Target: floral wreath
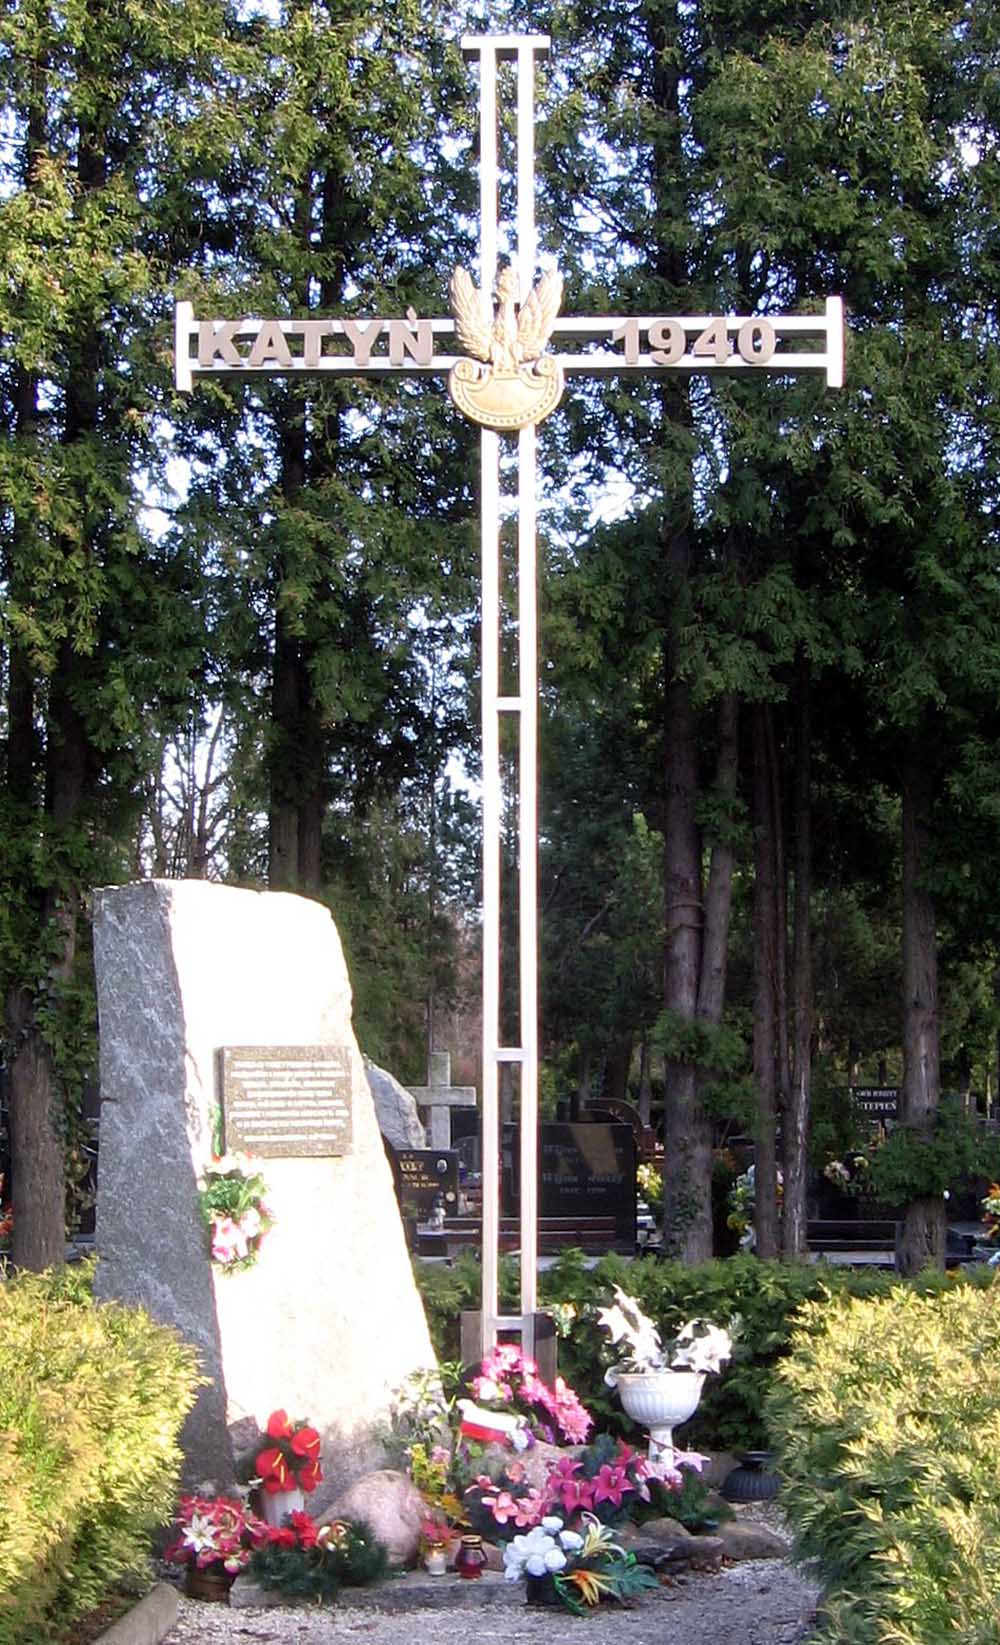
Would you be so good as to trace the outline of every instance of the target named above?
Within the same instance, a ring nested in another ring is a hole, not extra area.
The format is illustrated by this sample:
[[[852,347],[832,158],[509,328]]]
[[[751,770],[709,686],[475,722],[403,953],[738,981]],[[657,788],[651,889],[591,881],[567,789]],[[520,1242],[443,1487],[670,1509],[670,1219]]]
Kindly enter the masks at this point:
[[[214,1156],[198,1181],[201,1214],[209,1233],[212,1264],[227,1273],[252,1267],[256,1261],[264,1238],[273,1225],[273,1217],[265,1201],[267,1184],[256,1162],[239,1152]]]

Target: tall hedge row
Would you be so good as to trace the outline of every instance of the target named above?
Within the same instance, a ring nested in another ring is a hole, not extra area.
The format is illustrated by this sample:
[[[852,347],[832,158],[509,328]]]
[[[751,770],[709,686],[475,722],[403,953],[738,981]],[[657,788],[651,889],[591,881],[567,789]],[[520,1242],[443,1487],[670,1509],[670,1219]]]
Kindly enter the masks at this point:
[[[816,1560],[825,1587],[817,1645],[1000,1645],[1000,1292],[959,1284],[931,1296],[900,1285],[881,1301],[839,1299],[806,1307],[768,1399],[768,1416],[786,1483],[781,1498],[795,1530],[799,1554]]]
[[[559,1343],[559,1369],[603,1426],[634,1438],[637,1434],[602,1379],[611,1356],[595,1310],[610,1301],[615,1283],[635,1296],[666,1335],[688,1319],[701,1316],[720,1324],[738,1321],[734,1359],[721,1377],[708,1377],[697,1414],[677,1436],[687,1446],[726,1450],[765,1448],[770,1442],[764,1407],[777,1367],[790,1349],[795,1318],[801,1306],[840,1297],[883,1298],[892,1294],[896,1277],[873,1268],[853,1269],[821,1264],[762,1262],[747,1254],[690,1267],[651,1256],[632,1261],[610,1255],[588,1268],[581,1253],[568,1251],[540,1277],[541,1307],[555,1306],[564,1332]],[[461,1310],[479,1307],[480,1269],[475,1258],[465,1257],[450,1268],[415,1266],[438,1358],[456,1360],[459,1353],[458,1321]],[[517,1309],[517,1265],[507,1260],[501,1266],[503,1304]],[[912,1284],[917,1293],[935,1294],[955,1284],[949,1277],[928,1273]],[[961,1284],[991,1284],[991,1271],[984,1269]]]
[[[0,1282],[0,1645],[41,1645],[53,1638],[54,1628],[93,1608],[124,1573],[145,1565],[153,1529],[171,1517],[181,1457],[176,1439],[199,1380],[193,1351],[139,1310],[92,1302],[89,1271],[78,1269],[54,1275],[23,1275]]]

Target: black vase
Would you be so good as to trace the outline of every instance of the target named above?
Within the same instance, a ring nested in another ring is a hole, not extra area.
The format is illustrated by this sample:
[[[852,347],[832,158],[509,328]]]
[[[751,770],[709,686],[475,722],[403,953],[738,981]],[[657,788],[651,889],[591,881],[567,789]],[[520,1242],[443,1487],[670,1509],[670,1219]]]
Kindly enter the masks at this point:
[[[761,1451],[740,1453],[741,1463],[727,1475],[721,1489],[722,1496],[728,1501],[736,1503],[747,1503],[772,1500],[780,1488],[780,1476],[765,1466],[771,1459],[771,1452]]]
[[[555,1585],[554,1576],[550,1571],[542,1575],[533,1575],[529,1573],[525,1574],[526,1594],[526,1603],[530,1606],[541,1606],[558,1604],[559,1600]]]

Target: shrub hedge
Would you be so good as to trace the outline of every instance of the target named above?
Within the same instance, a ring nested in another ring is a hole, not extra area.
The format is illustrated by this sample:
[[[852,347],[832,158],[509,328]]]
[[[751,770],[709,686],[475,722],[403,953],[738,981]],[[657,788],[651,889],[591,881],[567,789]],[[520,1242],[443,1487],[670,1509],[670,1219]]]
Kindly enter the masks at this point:
[[[782,1499],[794,1528],[800,1555],[816,1559],[825,1587],[818,1640],[831,1645],[1000,1645],[1000,1297],[996,1289],[958,1284],[930,1296],[901,1285],[880,1301],[840,1298],[806,1307],[768,1399],[767,1411],[786,1481]]]
[[[763,1262],[747,1254],[690,1267],[651,1256],[629,1261],[612,1254],[588,1269],[581,1252],[567,1250],[540,1278],[541,1306],[555,1306],[565,1332],[559,1344],[559,1369],[597,1419],[598,1425],[633,1439],[639,1435],[602,1379],[612,1359],[595,1311],[610,1301],[615,1283],[637,1298],[666,1336],[688,1319],[701,1316],[723,1325],[738,1317],[739,1327],[733,1360],[721,1377],[708,1377],[698,1411],[680,1436],[686,1446],[723,1450],[767,1448],[769,1441],[764,1406],[778,1364],[789,1349],[796,1312],[805,1304],[845,1296],[887,1298],[896,1283],[895,1276],[873,1268],[855,1269],[819,1264]],[[477,1259],[466,1254],[449,1269],[415,1264],[433,1341],[440,1359],[459,1359],[459,1312],[479,1307],[480,1270]],[[501,1304],[517,1310],[517,1263],[506,1259],[501,1265]],[[918,1292],[932,1294],[953,1282],[930,1272],[913,1283]]]
[[[24,1274],[0,1283],[0,1645],[34,1645],[52,1639],[55,1623],[64,1624],[94,1607],[126,1572],[142,1567],[148,1557],[151,1531],[171,1516],[181,1460],[176,1438],[199,1381],[193,1351],[139,1310],[93,1303],[90,1268],[84,1266],[43,1276]]]

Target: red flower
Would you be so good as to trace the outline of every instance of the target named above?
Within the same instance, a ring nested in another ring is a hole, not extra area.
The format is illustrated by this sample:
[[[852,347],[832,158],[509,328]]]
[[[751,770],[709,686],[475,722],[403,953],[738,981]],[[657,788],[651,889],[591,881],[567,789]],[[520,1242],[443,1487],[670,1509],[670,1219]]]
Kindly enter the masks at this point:
[[[300,1511],[293,1511],[289,1516],[291,1528],[295,1531],[300,1546],[305,1549],[313,1547],[317,1540],[317,1528],[314,1521],[307,1513]]]
[[[318,1460],[320,1449],[320,1436],[314,1428],[306,1426],[295,1432],[291,1440],[291,1448],[296,1455],[314,1462]]]
[[[287,1414],[282,1408],[272,1413],[268,1420],[266,1431],[269,1438],[276,1440],[291,1437],[292,1428]]]
[[[255,1459],[255,1467],[265,1490],[272,1494],[293,1488],[294,1483],[282,1451],[278,1447],[262,1450]]]
[[[312,1492],[324,1478],[318,1462],[306,1462],[298,1471],[296,1475],[299,1487],[306,1495]]]

